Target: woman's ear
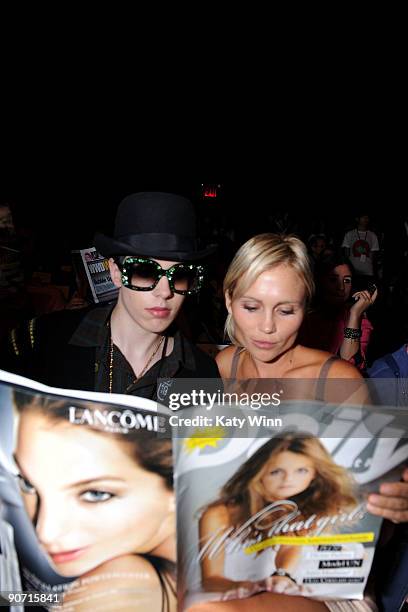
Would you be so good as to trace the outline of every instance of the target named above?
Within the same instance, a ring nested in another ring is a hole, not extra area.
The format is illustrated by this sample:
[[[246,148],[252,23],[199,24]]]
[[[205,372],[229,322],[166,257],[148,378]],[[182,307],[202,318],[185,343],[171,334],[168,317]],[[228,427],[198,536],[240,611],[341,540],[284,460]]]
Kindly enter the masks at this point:
[[[224,295],[225,295],[225,302],[227,310],[229,314],[232,314],[232,310],[231,306],[232,302],[229,292],[230,291],[226,291]]]
[[[113,258],[110,258],[108,261],[111,278],[116,287],[120,288],[122,286],[121,277],[121,272],[118,266],[115,262]]]

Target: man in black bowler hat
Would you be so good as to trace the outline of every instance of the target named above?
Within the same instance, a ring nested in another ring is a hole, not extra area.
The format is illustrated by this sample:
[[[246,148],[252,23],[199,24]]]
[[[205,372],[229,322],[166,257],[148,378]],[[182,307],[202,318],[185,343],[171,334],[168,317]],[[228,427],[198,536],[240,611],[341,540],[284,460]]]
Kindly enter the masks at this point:
[[[0,367],[52,386],[115,393],[127,393],[164,401],[163,393],[157,387],[157,378],[218,378],[219,374],[215,362],[196,347],[175,328],[174,322],[186,297],[200,291],[204,276],[203,259],[214,251],[214,247],[200,248],[196,232],[196,217],[192,203],[180,195],[158,192],[141,192],[128,195],[120,204],[117,212],[113,237],[97,234],[94,243],[98,251],[108,258],[112,280],[119,289],[117,303],[78,310],[60,311],[39,317],[11,332],[6,350],[0,356]]]

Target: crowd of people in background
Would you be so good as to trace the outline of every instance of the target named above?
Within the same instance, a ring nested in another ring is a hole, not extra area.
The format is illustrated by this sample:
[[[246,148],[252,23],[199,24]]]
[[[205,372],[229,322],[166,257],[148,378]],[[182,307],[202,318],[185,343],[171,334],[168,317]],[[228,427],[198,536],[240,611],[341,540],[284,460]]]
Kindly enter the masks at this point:
[[[384,224],[370,217],[368,208],[356,208],[354,214],[340,218],[334,223],[328,215],[311,214],[306,218],[278,207],[263,219],[261,231],[283,234],[294,233],[306,244],[312,269],[315,274],[316,294],[301,334],[302,339],[310,346],[331,351],[351,360],[362,371],[383,354],[397,350],[408,338],[408,221],[406,216]],[[32,227],[17,215],[18,222],[12,223],[13,206],[2,205],[0,211],[0,304],[2,311],[0,339],[22,320],[56,310],[82,308],[89,302],[78,290],[71,257],[71,248],[88,248],[90,244],[78,244],[78,238],[72,236],[71,242],[65,240],[58,250],[49,251],[49,236],[41,236],[40,226]],[[226,315],[222,285],[226,270],[239,246],[249,237],[241,225],[234,224],[234,216],[219,210],[210,214],[201,213],[200,232],[205,239],[217,245],[217,254],[208,260],[207,281],[200,294],[187,301],[181,319],[182,330],[192,341],[217,344],[228,342],[223,335]],[[350,339],[346,346],[340,339],[350,317],[360,320],[362,335],[359,344]],[[328,321],[334,317],[338,323],[330,333],[328,338]],[[319,336],[313,333],[313,325],[319,325]],[[343,280],[336,280],[339,274],[343,276]]]

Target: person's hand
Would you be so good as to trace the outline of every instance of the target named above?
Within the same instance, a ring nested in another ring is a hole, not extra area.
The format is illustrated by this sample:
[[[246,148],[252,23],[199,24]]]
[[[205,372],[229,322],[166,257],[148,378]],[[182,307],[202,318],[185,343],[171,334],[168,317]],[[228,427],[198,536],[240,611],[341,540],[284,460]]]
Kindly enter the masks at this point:
[[[263,581],[264,584],[267,591],[281,594],[300,595],[298,596],[306,595],[310,592],[309,588],[303,585],[295,583],[294,581],[286,577],[280,576],[271,576]]]
[[[378,289],[376,289],[372,296],[368,290],[360,291],[354,293],[352,297],[355,299],[355,303],[350,307],[350,313],[357,315],[359,317],[374,303],[377,297],[378,293]]]
[[[408,522],[408,468],[405,468],[402,475],[402,482],[384,483],[380,485],[379,493],[370,494],[368,498],[367,509],[371,513],[388,519],[395,523]]]
[[[249,581],[242,581],[240,586],[229,590],[223,593],[220,601],[225,601],[237,599],[247,598],[257,593],[262,592],[266,590],[263,584],[264,581],[253,582]]]

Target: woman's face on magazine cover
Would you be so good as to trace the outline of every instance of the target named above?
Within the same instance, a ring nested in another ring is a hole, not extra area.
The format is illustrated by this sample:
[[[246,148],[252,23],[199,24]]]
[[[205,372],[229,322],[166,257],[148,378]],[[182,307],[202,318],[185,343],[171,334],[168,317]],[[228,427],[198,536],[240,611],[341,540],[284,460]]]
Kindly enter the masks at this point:
[[[305,290],[304,283],[294,269],[285,265],[278,265],[260,274],[254,283],[248,288],[243,296],[232,300],[226,295],[227,310],[232,314],[237,335],[245,348],[256,358],[264,362],[268,362],[278,357],[293,345],[304,316]]]
[[[288,451],[282,451],[272,457],[268,463],[267,468],[261,480],[266,496],[269,501],[280,500],[290,498],[306,490],[310,485],[316,474],[313,460],[305,455]]]
[[[112,279],[116,286],[121,288],[118,302],[126,311],[131,319],[145,331],[156,333],[161,333],[165,331],[175,319],[183,303],[185,296],[172,292],[167,277],[163,276],[159,281],[154,289],[147,291],[137,291],[122,286],[121,277],[121,272],[116,264],[110,259],[110,268]],[[179,262],[154,259],[163,269],[167,270]]]
[[[141,468],[129,452],[130,445],[106,434],[97,432],[83,426],[76,426],[68,423],[51,421],[41,414],[29,411],[21,414],[15,456],[21,475],[20,481],[27,511],[35,526],[39,542],[49,557],[55,570],[63,576],[78,576],[113,558],[136,553],[159,553],[158,547],[175,536],[174,499],[172,491],[167,490],[163,477]]]

